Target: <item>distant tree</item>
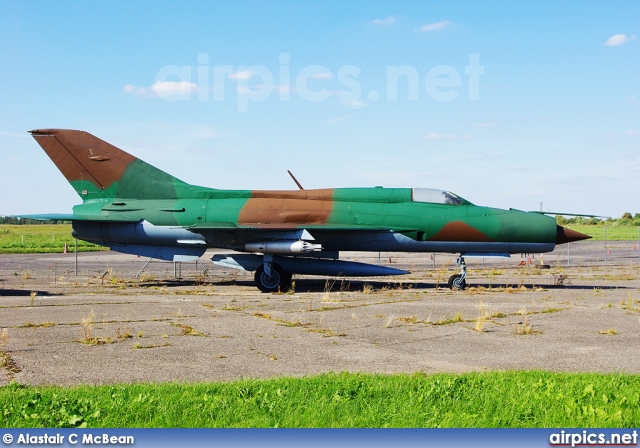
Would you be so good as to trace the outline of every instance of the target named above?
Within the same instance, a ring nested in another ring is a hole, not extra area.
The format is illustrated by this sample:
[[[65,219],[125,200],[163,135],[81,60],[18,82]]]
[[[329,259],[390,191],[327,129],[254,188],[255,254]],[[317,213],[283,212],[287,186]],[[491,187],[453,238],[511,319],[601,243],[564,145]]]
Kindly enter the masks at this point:
[[[633,218],[630,212],[626,212],[622,215],[621,219],[625,220],[626,219],[630,220],[633,219]]]
[[[63,224],[70,223],[70,221],[52,220],[46,221],[48,220],[40,220],[25,218],[18,218],[10,216],[0,216],[0,224],[19,225],[36,225],[59,224]]]

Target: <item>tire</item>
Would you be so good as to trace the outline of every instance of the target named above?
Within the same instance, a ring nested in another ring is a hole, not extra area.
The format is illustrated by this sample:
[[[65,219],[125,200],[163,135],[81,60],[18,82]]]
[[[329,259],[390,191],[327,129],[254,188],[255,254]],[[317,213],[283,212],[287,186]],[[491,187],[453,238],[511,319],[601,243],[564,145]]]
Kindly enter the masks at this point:
[[[262,292],[266,293],[279,291],[284,292],[290,288],[291,282],[291,275],[287,273],[277,264],[272,264],[271,269],[271,277],[267,276],[262,265],[256,269],[254,279],[256,287]]]
[[[450,289],[455,290],[462,290],[466,288],[466,280],[462,279],[462,275],[460,274],[455,274],[450,277],[448,281],[448,285]]]

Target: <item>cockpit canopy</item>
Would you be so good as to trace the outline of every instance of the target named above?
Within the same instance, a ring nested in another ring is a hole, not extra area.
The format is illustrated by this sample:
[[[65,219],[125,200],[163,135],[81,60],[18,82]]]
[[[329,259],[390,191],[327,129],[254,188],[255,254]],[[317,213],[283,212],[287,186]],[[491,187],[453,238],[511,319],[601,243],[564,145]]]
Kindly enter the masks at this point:
[[[417,202],[421,202],[450,205],[456,205],[470,204],[469,202],[453,193],[448,191],[426,188],[412,188],[412,201]]]

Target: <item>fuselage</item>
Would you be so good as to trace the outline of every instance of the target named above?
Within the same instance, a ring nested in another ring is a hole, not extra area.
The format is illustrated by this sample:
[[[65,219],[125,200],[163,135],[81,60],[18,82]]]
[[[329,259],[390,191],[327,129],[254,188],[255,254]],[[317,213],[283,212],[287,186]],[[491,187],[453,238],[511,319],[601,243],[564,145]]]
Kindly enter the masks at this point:
[[[443,195],[441,203],[421,201],[424,192],[449,193],[436,190],[401,188],[356,188],[286,191],[219,190],[200,187],[192,187],[175,199],[140,199],[122,198],[88,200],[74,208],[75,215],[100,216],[117,222],[104,223],[76,221],[74,225],[76,237],[102,244],[119,243],[145,244],[145,239],[165,245],[191,244],[187,240],[200,241],[208,246],[241,250],[246,243],[265,237],[270,229],[306,229],[325,250],[334,251],[487,252],[511,253],[552,251],[555,246],[557,227],[554,219],[540,214],[478,206],[454,195],[453,204]],[[428,200],[438,199],[437,195],[426,196]],[[136,218],[145,223],[126,222]],[[235,227],[238,232],[228,232]]]

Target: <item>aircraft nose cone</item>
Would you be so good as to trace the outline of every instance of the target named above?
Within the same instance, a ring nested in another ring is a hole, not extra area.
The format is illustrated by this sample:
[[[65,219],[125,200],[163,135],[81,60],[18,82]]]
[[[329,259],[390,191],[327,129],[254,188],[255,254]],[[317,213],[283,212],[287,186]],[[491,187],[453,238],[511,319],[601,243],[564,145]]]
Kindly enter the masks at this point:
[[[592,238],[591,236],[569,229],[558,225],[557,228],[556,240],[556,244],[561,244],[573,242]]]

